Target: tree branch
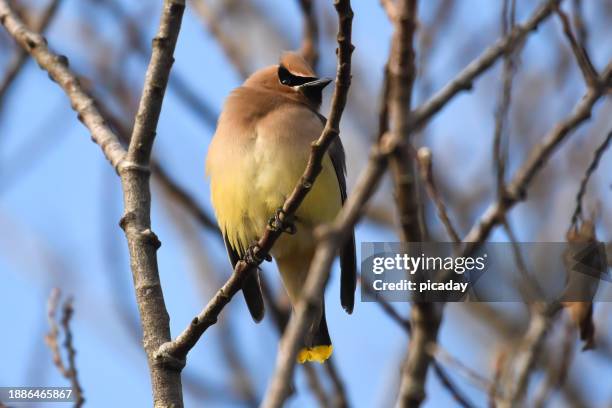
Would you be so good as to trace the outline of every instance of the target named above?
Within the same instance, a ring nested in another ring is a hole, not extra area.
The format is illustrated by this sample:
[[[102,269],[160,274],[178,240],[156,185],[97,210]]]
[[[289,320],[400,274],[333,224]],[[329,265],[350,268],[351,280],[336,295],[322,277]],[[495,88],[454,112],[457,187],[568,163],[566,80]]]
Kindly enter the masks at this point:
[[[438,217],[444,226],[448,235],[452,242],[459,243],[461,240],[452,223],[446,209],[446,206],[440,195],[436,185],[433,173],[432,157],[432,153],[430,149],[426,147],[421,147],[418,151],[418,163],[421,177],[425,185],[426,191],[429,197],[436,207]]]
[[[67,361],[65,365],[59,347],[59,328],[56,319],[56,313],[61,294],[60,290],[56,288],[51,291],[48,301],[48,320],[50,327],[50,331],[45,337],[45,342],[51,350],[53,358],[53,362],[62,376],[70,381],[72,390],[74,394],[74,407],[79,408],[84,404],[83,390],[78,379],[78,372],[76,366],[76,351],[73,344],[72,333],[70,326],[70,321],[74,311],[71,297],[65,299],[62,308],[61,320],[60,321],[64,334],[64,341],[63,345],[67,355]]]
[[[27,61],[28,54],[29,53],[22,48],[18,48],[0,84],[0,112],[2,112],[4,103],[7,93],[12,85],[18,77]],[[51,0],[34,28],[34,32],[44,33],[47,29],[56,13],[59,7],[61,0]]]
[[[118,170],[123,187],[124,205],[124,214],[120,223],[125,233],[129,249],[136,297],[143,330],[143,343],[147,355],[153,391],[154,407],[182,406],[182,390],[180,373],[184,365],[183,361],[161,358],[156,353],[159,346],[171,339],[168,314],[166,309],[159,277],[156,253],[161,244],[151,228],[150,214],[151,200],[149,177],[150,173],[149,162],[170,71],[174,60],[173,55],[181,25],[185,4],[185,0],[165,0],[157,34],[153,40],[153,48],[127,154],[120,164]]]
[[[591,176],[597,168],[600,160],[612,141],[612,131],[610,131],[604,140],[595,151],[594,156],[585,173],[580,183],[580,186],[575,198],[576,206],[571,218],[570,229],[576,226],[578,220],[582,218],[582,203],[586,190],[588,182]]]
[[[556,125],[548,134],[539,145],[533,148],[526,162],[521,166],[508,186],[504,198],[499,198],[493,203],[489,207],[465,237],[464,242],[478,243],[484,241],[492,229],[504,219],[507,212],[517,203],[526,199],[526,191],[534,177],[546,163],[555,150],[575,128],[591,117],[591,113],[595,104],[607,90],[602,84],[598,86],[589,88],[585,94],[575,107],[573,113]],[[598,78],[597,84],[609,83],[612,78],[612,61]]]
[[[507,35],[498,40],[497,42],[488,48],[469,64],[446,85],[434,95],[426,102],[413,111],[412,116],[412,127],[417,128],[423,127],[430,118],[444,107],[448,101],[461,91],[471,89],[473,84],[474,79],[491,67],[500,57],[513,50],[524,41],[527,36],[538,28],[540,24],[550,16],[555,6],[559,4],[561,0],[547,0],[544,4],[540,6],[528,20],[524,24],[518,25]]]
[[[55,82],[65,91],[71,102],[72,107],[78,114],[78,118],[90,131],[93,141],[99,145],[107,159],[116,170],[126,152],[119,142],[117,137],[108,126],[95,105],[94,101],[81,87],[77,78],[68,67],[68,59],[64,56],[55,54],[49,50],[45,38],[39,34],[29,30],[10,8],[6,0],[0,0],[0,22],[21,47],[29,53],[34,58],[41,68],[48,72],[51,79]]]

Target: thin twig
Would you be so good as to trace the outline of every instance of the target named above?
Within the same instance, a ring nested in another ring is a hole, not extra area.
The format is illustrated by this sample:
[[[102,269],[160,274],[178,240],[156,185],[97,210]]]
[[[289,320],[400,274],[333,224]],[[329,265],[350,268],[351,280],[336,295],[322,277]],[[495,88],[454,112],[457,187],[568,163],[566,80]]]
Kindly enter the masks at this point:
[[[496,187],[498,196],[503,196],[505,189],[505,172],[508,150],[508,138],[506,132],[508,118],[511,102],[513,81],[515,70],[515,60],[520,50],[520,46],[515,49],[504,56],[502,72],[502,86],[497,107],[495,113],[495,121],[493,145],[493,160],[495,165],[496,177]],[[504,0],[501,17],[502,24],[502,35],[506,35],[514,28],[515,23],[516,0]]]
[[[434,357],[437,357],[438,361],[445,363],[450,366],[454,367],[456,371],[460,373],[478,387],[484,390],[489,390],[491,387],[492,381],[476,372],[476,371],[465,364],[445,350],[437,343],[429,343],[426,349],[427,352]]]
[[[490,408],[494,408],[497,406],[496,402],[499,397],[499,392],[502,378],[503,370],[506,364],[507,356],[505,350],[500,350],[497,354],[495,358],[494,367],[494,372],[493,379],[488,390],[487,395]]]
[[[583,0],[572,0],[572,6],[573,22],[577,32],[577,39],[580,47],[588,52],[588,44],[589,34],[585,22],[583,12]]]
[[[75,405],[76,408],[80,408],[84,404],[85,400],[83,396],[83,391],[78,378],[78,372],[76,366],[76,351],[73,344],[72,333],[70,329],[70,321],[74,311],[72,304],[72,298],[67,298],[63,305],[61,322],[65,335],[64,347],[66,351],[68,364],[67,374],[71,382],[72,389],[74,393]]]
[[[576,206],[571,218],[570,229],[574,228],[578,221],[582,219],[582,210],[583,206],[582,204],[588,183],[590,178],[597,168],[601,158],[610,145],[612,138],[612,131],[610,131],[607,136],[601,144],[595,151],[593,158],[588,167],[580,183],[580,186],[575,198]]]
[[[73,344],[72,332],[70,327],[70,323],[74,310],[72,304],[72,298],[68,297],[64,302],[62,307],[61,324],[64,334],[64,341],[63,345],[66,353],[67,359],[66,363],[64,363],[59,346],[59,327],[56,321],[57,309],[61,295],[60,289],[54,288],[51,293],[48,300],[48,320],[50,327],[50,331],[45,337],[45,342],[51,350],[54,364],[62,376],[70,381],[72,390],[74,397],[74,406],[80,408],[85,402],[83,391],[78,378],[78,371],[76,367],[76,351]]]
[[[423,147],[418,150],[418,162],[421,178],[423,181],[428,195],[436,207],[438,217],[444,226],[448,235],[452,241],[458,244],[461,240],[456,230],[451,221],[444,203],[437,188],[433,174],[432,163],[432,153],[430,149],[425,147]]]
[[[464,242],[478,243],[483,241],[489,234],[492,229],[504,219],[506,213],[515,205],[526,198],[526,192],[536,174],[540,171],[557,148],[575,128],[591,117],[591,113],[595,104],[605,92],[605,87],[599,87],[589,88],[583,97],[579,101],[571,114],[559,123],[544,137],[543,141],[532,149],[527,159],[515,174],[508,186],[504,197],[491,204],[465,237]],[[612,62],[598,79],[598,83],[608,83],[612,77]]]
[[[554,302],[549,305],[545,306],[537,304],[533,306],[533,314],[528,328],[522,343],[520,347],[518,355],[513,358],[513,363],[502,377],[502,384],[507,391],[499,405],[501,408],[517,406],[524,394],[526,390],[529,379],[537,360],[544,345],[546,335],[551,327],[553,320],[561,309],[561,305],[557,302]]]
[[[541,387],[535,399],[534,408],[544,408],[547,402],[550,398],[550,394],[556,389],[562,387],[565,382],[573,356],[574,346],[574,329],[573,324],[569,318],[564,325],[564,332],[561,349],[559,353],[560,361],[556,365],[554,360],[550,362],[546,378],[543,382]]]
[[[555,10],[561,21],[564,34],[569,43],[584,79],[588,86],[597,86],[598,75],[585,48],[580,45],[573,33],[569,18],[565,12],[558,6],[557,6]]]

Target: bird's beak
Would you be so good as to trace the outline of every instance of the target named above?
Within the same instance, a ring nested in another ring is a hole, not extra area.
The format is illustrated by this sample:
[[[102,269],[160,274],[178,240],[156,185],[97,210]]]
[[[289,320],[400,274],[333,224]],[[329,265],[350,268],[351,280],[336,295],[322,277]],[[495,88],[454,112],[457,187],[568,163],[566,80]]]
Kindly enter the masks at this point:
[[[328,84],[332,82],[332,78],[321,78],[310,82],[308,82],[300,86],[300,88],[311,88],[309,89],[316,88],[321,89],[325,88]]]

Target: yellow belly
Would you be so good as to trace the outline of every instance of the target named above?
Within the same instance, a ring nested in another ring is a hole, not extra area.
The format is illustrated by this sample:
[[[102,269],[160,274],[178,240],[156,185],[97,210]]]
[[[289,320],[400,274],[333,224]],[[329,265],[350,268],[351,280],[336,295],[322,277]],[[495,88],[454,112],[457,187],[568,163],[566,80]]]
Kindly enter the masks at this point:
[[[252,151],[235,155],[241,160],[233,160],[229,156],[224,171],[215,171],[211,176],[211,198],[220,227],[233,247],[242,252],[263,234],[268,221],[282,205],[292,191],[305,169],[310,149],[298,151],[284,151],[283,146],[259,146],[255,142]],[[272,252],[275,257],[281,257],[286,254],[311,250],[315,244],[312,232],[317,225],[332,221],[342,206],[337,178],[330,158],[326,156],[323,163],[323,169],[296,214],[298,233],[294,236],[283,235]]]

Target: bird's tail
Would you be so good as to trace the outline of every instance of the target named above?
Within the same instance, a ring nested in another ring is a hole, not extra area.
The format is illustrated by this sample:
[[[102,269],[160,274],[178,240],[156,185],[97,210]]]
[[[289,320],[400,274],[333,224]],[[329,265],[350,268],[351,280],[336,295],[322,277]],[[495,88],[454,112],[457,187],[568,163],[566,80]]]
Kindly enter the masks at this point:
[[[298,353],[297,360],[299,363],[312,362],[316,362],[323,363],[332,355],[333,349],[327,326],[325,315],[324,303],[320,320],[312,325],[305,337],[303,346]]]
[[[328,359],[331,355],[333,350],[331,340],[329,334],[325,316],[324,301],[322,297],[321,302],[321,316],[316,318],[304,337],[297,359],[298,363],[303,363],[311,361],[322,363]],[[299,301],[303,290],[307,275],[309,262],[312,257],[312,253],[300,256],[302,254],[296,254],[290,257],[277,258],[277,262],[285,288],[292,304],[295,307]]]

